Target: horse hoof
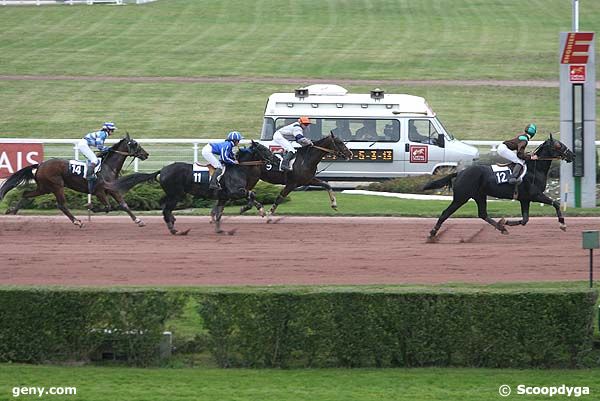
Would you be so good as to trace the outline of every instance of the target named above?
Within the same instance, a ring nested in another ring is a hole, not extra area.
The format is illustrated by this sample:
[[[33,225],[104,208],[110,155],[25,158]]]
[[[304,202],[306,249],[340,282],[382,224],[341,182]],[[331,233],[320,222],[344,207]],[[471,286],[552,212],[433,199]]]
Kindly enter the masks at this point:
[[[425,242],[430,243],[436,243],[438,242],[438,238],[435,235],[431,236],[432,235],[428,236],[427,241]]]
[[[504,229],[500,230],[501,234],[506,235],[510,234],[509,233],[508,230]]]
[[[141,221],[137,223],[138,227],[144,227],[147,225],[142,221]]]
[[[177,232],[177,235],[184,236],[188,235],[188,233],[189,233],[191,229],[189,229],[179,232]]]
[[[73,224],[78,227],[81,228],[85,227],[84,226],[84,225],[80,220],[76,220],[72,222],[74,223]]]
[[[260,208],[258,211],[259,216],[263,218],[266,216],[266,212],[265,212],[264,208]]]
[[[566,232],[567,228],[566,224],[560,224],[560,229],[565,232]]]

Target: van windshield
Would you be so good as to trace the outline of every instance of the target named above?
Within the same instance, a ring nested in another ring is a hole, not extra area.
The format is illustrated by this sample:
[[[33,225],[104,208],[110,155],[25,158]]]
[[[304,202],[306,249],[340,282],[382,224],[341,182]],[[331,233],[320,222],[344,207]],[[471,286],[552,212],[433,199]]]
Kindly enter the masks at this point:
[[[315,141],[327,136],[332,132],[341,139],[346,142],[397,142],[400,138],[400,124],[398,120],[392,119],[361,119],[339,118],[311,118],[311,124],[306,136],[311,140]],[[274,119],[267,116],[264,120],[261,136],[261,140],[272,140],[274,132],[282,127],[293,123],[297,121],[298,117],[288,118],[280,118]]]
[[[447,139],[453,140],[455,139],[453,135],[449,132],[440,120],[436,118],[436,119],[438,122],[442,127],[446,135]]]

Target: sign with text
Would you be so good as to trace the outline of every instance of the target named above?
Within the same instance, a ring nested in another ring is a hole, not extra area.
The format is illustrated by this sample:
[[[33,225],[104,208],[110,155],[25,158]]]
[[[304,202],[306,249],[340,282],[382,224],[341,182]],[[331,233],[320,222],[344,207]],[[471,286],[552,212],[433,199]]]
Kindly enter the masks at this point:
[[[561,64],[587,64],[589,59],[590,43],[594,38],[594,32],[569,32],[566,39],[566,42],[563,49],[561,60]]]
[[[410,163],[427,163],[428,161],[428,148],[427,146],[419,145],[411,145],[409,150],[410,154]]]
[[[569,74],[570,82],[585,82],[586,80],[586,66],[584,65],[569,65]]]
[[[6,178],[23,168],[30,165],[40,163],[43,161],[43,152],[44,154],[43,144],[39,143],[0,143],[0,178]]]

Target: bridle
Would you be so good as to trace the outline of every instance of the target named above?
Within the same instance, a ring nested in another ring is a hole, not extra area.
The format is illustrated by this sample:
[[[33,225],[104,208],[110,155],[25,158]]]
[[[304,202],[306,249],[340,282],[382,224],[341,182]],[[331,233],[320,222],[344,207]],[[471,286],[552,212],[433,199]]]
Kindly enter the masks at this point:
[[[562,151],[562,146],[560,155],[555,156],[551,157],[541,157],[543,158],[538,157],[538,159],[533,161],[545,161],[562,160],[566,159],[566,156],[564,151]],[[537,153],[542,147],[545,144],[546,140],[539,145],[535,149],[532,153],[537,155]],[[553,143],[558,143],[554,141],[553,139]]]
[[[332,154],[337,157],[342,157],[340,158],[348,159],[347,158],[343,151],[342,151],[338,149],[334,139],[332,137],[332,145],[333,149],[327,148],[313,144],[312,147],[326,152],[327,153]]]
[[[135,158],[137,158],[141,156],[141,147],[139,143],[135,142],[136,146],[133,150],[132,148],[132,144],[133,140],[128,140],[127,144],[127,148],[128,148],[127,152],[118,150],[109,149],[110,152],[116,153],[125,156],[131,156]]]
[[[239,165],[244,166],[259,166],[264,165],[269,163],[273,163],[273,160],[270,159],[269,156],[262,155],[257,150],[257,155],[262,158],[262,160],[258,160],[242,161],[239,162]],[[250,151],[254,152],[254,149]]]

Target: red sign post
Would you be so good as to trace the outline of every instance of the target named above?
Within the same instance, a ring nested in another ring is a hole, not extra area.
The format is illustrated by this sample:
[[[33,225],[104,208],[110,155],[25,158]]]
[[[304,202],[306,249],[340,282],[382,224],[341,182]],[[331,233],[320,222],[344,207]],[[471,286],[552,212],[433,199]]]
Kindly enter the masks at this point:
[[[6,178],[8,177],[17,171],[29,165],[40,163],[43,161],[44,153],[43,144],[39,143],[0,143],[0,179]]]

